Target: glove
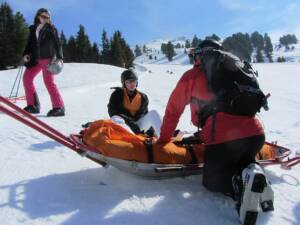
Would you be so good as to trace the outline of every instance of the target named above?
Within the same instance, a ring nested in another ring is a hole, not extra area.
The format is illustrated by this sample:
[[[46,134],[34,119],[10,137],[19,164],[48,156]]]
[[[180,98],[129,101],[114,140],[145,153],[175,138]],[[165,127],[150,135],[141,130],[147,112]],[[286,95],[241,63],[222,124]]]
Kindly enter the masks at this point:
[[[132,120],[128,121],[126,121],[127,124],[135,134],[140,134],[141,132],[141,131],[137,124]]]
[[[24,63],[28,63],[30,60],[30,55],[27,54],[23,56],[23,59]]]

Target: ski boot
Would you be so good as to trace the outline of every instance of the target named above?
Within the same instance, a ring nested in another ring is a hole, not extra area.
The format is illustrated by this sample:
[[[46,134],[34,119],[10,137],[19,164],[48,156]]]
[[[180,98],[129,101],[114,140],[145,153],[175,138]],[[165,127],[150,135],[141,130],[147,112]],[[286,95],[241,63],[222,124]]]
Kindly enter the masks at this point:
[[[58,107],[60,108],[54,108],[50,110],[47,114],[47,117],[55,117],[64,116],[65,114],[65,109],[62,107]]]
[[[240,220],[243,225],[255,225],[257,219],[258,213],[262,211],[262,205],[265,210],[269,209],[269,197],[271,196],[269,188],[265,195],[263,195],[264,191],[268,184],[263,170],[259,165],[255,163],[251,163],[248,167],[243,170],[241,178],[242,185],[239,186],[243,189],[239,191],[239,197],[237,205],[237,208],[239,215]]]
[[[35,114],[39,114],[40,112],[40,104],[38,96],[36,92],[34,92],[33,96],[34,100],[34,104],[32,105],[28,105],[24,108],[22,109],[24,110],[28,112],[28,113]]]

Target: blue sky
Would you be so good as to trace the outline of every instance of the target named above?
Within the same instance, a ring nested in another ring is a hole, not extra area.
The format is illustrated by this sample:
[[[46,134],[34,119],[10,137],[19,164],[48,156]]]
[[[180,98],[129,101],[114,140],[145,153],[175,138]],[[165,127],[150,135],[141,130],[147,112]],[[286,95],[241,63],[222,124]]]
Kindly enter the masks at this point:
[[[8,4],[13,8],[14,12],[19,11],[24,15],[28,23],[32,23],[35,12],[38,8],[43,7],[50,9],[53,22],[59,30],[63,30],[67,37],[77,33],[79,24],[83,24],[92,42],[100,42],[102,30],[106,29],[110,37],[114,30],[120,30],[128,42],[132,45],[144,43],[155,39],[172,38],[183,36],[190,38],[195,34],[199,37],[203,37],[215,33],[223,38],[228,36],[236,32],[250,33],[257,31],[262,33],[269,32],[274,42],[281,35],[288,33],[295,33],[300,40],[300,0],[227,0],[117,0],[23,0],[7,0]]]

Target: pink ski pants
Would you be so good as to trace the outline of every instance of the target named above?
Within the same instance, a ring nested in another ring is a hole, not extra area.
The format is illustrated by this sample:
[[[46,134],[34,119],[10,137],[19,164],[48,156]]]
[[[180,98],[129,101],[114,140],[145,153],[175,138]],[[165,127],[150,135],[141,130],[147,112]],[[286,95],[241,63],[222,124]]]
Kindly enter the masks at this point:
[[[47,65],[49,64],[50,60],[51,59],[40,59],[37,65],[31,68],[26,68],[23,78],[23,84],[24,86],[27,103],[27,105],[33,105],[34,103],[34,99],[35,87],[33,81],[40,71],[42,71],[43,75],[43,79],[46,87],[51,99],[53,109],[54,108],[64,107],[64,103],[56,85],[54,82],[54,76],[56,75],[51,74],[47,69]]]

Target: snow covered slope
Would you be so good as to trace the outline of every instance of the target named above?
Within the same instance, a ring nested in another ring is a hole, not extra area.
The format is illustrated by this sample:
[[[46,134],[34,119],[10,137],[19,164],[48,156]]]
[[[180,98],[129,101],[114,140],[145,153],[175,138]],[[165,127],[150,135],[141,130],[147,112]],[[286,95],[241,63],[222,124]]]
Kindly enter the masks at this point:
[[[287,62],[300,62],[300,42],[297,44],[289,46],[289,49],[284,48],[286,47],[280,47],[277,43],[275,46],[273,53],[273,60],[276,61],[278,57],[283,57],[285,58]]]
[[[226,197],[208,191],[201,185],[202,175],[166,180],[149,180],[127,174],[113,168],[103,168],[89,160],[81,157],[57,143],[0,113],[0,223],[4,225],[58,225],[88,225],[92,224],[111,225],[121,224],[126,225],[164,225],[233,224],[240,224],[232,201]],[[122,69],[106,65],[84,64],[66,64],[63,73],[58,75],[56,80],[66,104],[66,116],[61,118],[48,118],[44,116],[51,107],[49,98],[40,75],[35,80],[41,102],[42,112],[37,117],[66,134],[79,132],[81,124],[98,119],[108,118],[107,109],[108,99],[111,93],[110,87],[119,85]],[[261,87],[267,92],[271,92],[270,111],[261,113],[260,116],[263,120],[268,140],[278,142],[295,150],[300,149],[300,63],[295,63],[275,64],[256,64],[255,68],[259,70]],[[284,170],[277,166],[268,167],[266,172],[272,182],[275,193],[275,212],[259,216],[258,224],[281,225],[300,224],[300,164],[291,170]],[[139,75],[139,89],[148,94],[151,108],[163,114],[168,97],[180,77],[191,66],[142,64],[137,67]],[[17,70],[0,72],[0,95],[8,95]],[[189,124],[190,112],[186,109],[178,127],[191,132],[196,129]],[[17,104],[24,108],[25,103],[21,101]]]
[[[177,39],[171,40],[158,39],[145,44],[148,51],[135,59],[135,63],[140,64],[161,64],[180,65],[189,65],[189,60],[186,53],[184,48],[181,46],[185,46],[185,42],[186,38],[182,37]],[[176,54],[171,62],[169,62],[165,55],[161,52],[161,47],[162,43],[166,44],[170,41],[175,47],[178,43],[181,47],[182,48],[176,48],[174,49]],[[144,46],[141,46],[141,50],[142,48]]]

